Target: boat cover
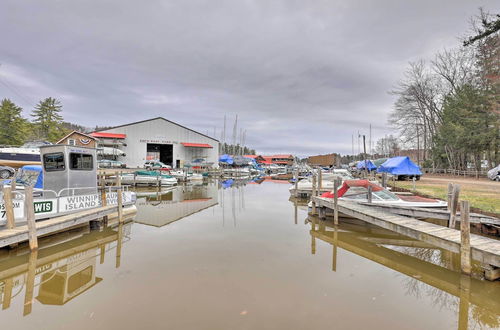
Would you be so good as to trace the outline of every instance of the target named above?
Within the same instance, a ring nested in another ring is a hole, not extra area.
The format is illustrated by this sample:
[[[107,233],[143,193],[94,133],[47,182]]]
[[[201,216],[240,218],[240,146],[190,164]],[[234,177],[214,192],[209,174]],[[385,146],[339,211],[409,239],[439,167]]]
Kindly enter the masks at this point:
[[[161,175],[162,178],[173,178],[173,176],[164,174],[157,171],[139,170],[134,172],[136,173],[135,174],[139,176],[152,176],[156,177],[160,175]]]
[[[374,183],[364,179],[362,180],[357,179],[359,180],[346,180],[338,191],[338,197],[342,197],[351,187],[362,187],[368,189],[369,185],[370,186],[372,187],[372,191],[380,191],[384,189],[384,188]],[[321,197],[331,198],[335,198],[333,192],[326,192],[321,195]]]
[[[224,163],[231,165],[233,164],[233,159],[230,155],[226,154],[222,155],[221,155],[219,159],[219,162]]]
[[[377,170],[378,173],[389,173],[395,175],[422,175],[419,166],[412,162],[408,156],[400,156],[394,157],[389,159],[382,164]]]
[[[377,168],[373,163],[371,160],[362,160],[358,162],[356,166],[358,168],[356,169],[364,170],[365,168],[365,164],[366,162],[366,166],[369,171],[374,170]]]
[[[24,165],[16,176],[16,183],[24,185],[28,184],[35,183],[33,187],[36,188],[43,189],[43,171],[41,165]],[[36,182],[35,180],[36,177]]]

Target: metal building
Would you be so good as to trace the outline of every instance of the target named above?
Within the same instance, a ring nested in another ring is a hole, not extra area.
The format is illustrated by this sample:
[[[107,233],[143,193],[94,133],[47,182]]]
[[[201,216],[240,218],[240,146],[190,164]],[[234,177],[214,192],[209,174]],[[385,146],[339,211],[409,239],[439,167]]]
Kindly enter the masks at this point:
[[[155,118],[118,126],[98,131],[90,134],[98,139],[98,145],[114,158],[123,162],[129,167],[142,167],[147,160],[158,160],[175,168],[181,168],[188,164],[197,164],[202,160],[214,167],[218,167],[219,149],[219,141],[213,138],[168,120],[162,117]]]

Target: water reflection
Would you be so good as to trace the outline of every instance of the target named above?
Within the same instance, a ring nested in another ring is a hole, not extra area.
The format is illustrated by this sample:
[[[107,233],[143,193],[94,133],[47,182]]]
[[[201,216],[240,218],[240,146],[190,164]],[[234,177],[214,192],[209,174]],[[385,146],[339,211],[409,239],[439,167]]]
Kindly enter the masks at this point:
[[[131,223],[112,228],[107,227],[99,231],[90,232],[88,227],[76,229],[62,234],[41,239],[39,250],[31,252],[26,246],[10,250],[4,249],[0,251],[0,297],[3,311],[11,307],[12,300],[22,299],[22,293],[24,288],[23,316],[29,315],[32,311],[34,299],[45,305],[63,305],[87,291],[99,283],[103,279],[97,276],[97,257],[100,264],[104,263],[106,253],[116,250],[115,266],[119,268],[121,257],[121,247],[124,241],[129,241]]]
[[[316,244],[317,239],[332,245],[332,270],[336,271],[341,265],[338,260],[337,248],[343,249],[396,271],[407,276],[401,276],[403,286],[407,289],[406,292],[419,298],[423,296],[431,297],[434,304],[442,308],[457,310],[458,318],[458,328],[463,330],[476,325],[494,328],[500,327],[500,287],[497,282],[485,281],[475,277],[463,276],[459,271],[459,259],[458,255],[450,253],[413,239],[376,227],[354,221],[343,220],[338,226],[334,226],[331,220],[322,221],[315,217],[308,217],[307,221],[311,227],[310,233],[311,239],[311,255],[316,253]],[[479,273],[479,267],[476,263],[475,270]]]
[[[161,227],[200,211],[209,208],[218,204],[218,188],[217,183],[213,182],[207,184],[197,185],[183,185],[161,190],[137,190],[137,214],[134,222],[157,227]]]

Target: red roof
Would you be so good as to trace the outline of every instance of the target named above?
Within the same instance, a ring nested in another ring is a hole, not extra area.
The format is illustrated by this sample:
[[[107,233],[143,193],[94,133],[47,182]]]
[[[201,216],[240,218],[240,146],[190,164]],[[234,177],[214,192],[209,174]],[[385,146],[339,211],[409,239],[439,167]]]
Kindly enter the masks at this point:
[[[90,134],[90,135],[97,138],[109,138],[120,139],[124,139],[126,138],[126,134],[111,133],[99,132],[94,132]]]
[[[244,155],[242,156],[246,158],[250,158],[254,159],[260,156],[258,155]]]
[[[208,148],[213,148],[212,146],[208,144],[196,143],[192,143],[182,142],[181,144],[186,147],[191,147]]]

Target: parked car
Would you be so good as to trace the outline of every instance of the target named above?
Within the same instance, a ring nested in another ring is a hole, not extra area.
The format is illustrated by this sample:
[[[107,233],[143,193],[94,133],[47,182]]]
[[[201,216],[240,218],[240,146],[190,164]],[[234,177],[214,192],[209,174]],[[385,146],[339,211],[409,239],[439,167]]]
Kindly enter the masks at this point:
[[[111,160],[101,159],[102,160],[98,160],[98,167],[101,168],[126,168],[126,164],[120,161]]]
[[[500,165],[498,165],[498,166],[492,169],[487,172],[487,177],[492,180],[496,181],[500,181]]]
[[[144,165],[144,168],[150,170],[154,170],[169,171],[173,168],[169,165],[167,165],[159,161],[146,161]]]
[[[11,167],[7,166],[0,166],[0,179],[7,179],[11,177],[15,174],[15,170]]]

